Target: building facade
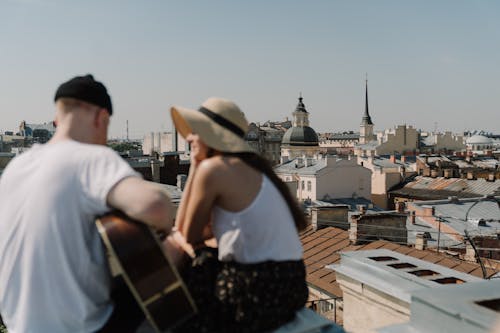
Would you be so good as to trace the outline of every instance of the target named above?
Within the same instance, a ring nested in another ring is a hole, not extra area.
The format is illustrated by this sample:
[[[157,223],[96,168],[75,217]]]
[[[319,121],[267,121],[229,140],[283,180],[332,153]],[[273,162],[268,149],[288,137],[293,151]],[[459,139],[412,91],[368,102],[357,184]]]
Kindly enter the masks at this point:
[[[371,171],[363,166],[358,165],[355,158],[345,159],[330,155],[319,155],[312,157],[302,156],[282,164],[274,169],[277,175],[285,182],[297,182],[297,187],[296,198],[301,201],[308,200],[326,200],[340,198],[346,198],[357,197],[370,198],[371,190]]]

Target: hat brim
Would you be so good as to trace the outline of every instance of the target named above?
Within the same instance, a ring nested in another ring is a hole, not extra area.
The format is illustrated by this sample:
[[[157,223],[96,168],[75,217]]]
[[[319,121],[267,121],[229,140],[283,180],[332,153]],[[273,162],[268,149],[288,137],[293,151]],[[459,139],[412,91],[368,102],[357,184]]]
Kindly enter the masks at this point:
[[[235,153],[240,152],[255,152],[255,150],[241,137],[218,124],[199,111],[177,106],[173,106],[170,110],[172,119],[175,127],[184,139],[191,133],[197,134],[206,145],[221,152],[231,152]]]

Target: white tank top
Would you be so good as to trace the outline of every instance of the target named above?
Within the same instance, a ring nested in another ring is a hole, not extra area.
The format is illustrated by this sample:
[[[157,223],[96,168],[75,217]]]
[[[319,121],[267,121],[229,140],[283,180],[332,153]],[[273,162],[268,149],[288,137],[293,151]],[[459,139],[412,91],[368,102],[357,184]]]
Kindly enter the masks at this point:
[[[275,261],[298,260],[302,258],[302,248],[291,212],[286,202],[279,191],[264,174],[260,190],[251,204],[239,212],[231,212],[216,206],[214,208],[214,216],[213,231],[218,243],[219,261],[229,261],[233,260],[240,263],[257,263],[271,260]]]

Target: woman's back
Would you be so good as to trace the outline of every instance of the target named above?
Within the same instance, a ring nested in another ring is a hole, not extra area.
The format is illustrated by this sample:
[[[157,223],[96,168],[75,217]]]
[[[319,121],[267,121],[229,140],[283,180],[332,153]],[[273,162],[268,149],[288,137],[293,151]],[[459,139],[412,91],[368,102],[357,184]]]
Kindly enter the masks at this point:
[[[214,161],[214,177],[219,178],[218,191],[213,212],[213,230],[218,242],[220,260],[225,261],[234,260],[241,263],[254,263],[272,260],[277,261],[300,260],[302,256],[302,249],[291,212],[284,198],[268,177],[248,165],[240,159],[235,157],[216,157]]]
[[[249,166],[239,158],[235,157],[221,156],[217,156],[205,161],[213,165],[213,177],[215,177],[215,182],[220,185],[217,189],[215,205],[228,211],[237,212],[242,210],[250,205],[257,195],[261,187],[262,179],[262,173]]]

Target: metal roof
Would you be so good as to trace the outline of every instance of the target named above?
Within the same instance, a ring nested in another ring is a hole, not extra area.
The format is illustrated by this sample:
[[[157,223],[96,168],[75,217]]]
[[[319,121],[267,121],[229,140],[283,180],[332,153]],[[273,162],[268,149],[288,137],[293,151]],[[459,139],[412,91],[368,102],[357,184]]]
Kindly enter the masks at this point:
[[[334,133],[326,136],[326,140],[359,140],[359,133]]]
[[[393,325],[379,329],[379,333],[431,333],[460,332],[467,333],[471,332],[486,333],[498,332],[492,329],[498,319],[498,310],[489,305],[497,303],[500,296],[500,280],[487,280],[478,282],[455,285],[447,285],[425,290],[418,290],[412,295],[411,312],[410,322],[402,324]]]
[[[395,168],[404,167],[408,169],[411,165],[413,163],[405,162],[400,162],[402,161],[398,160],[395,162],[391,162],[390,158],[389,158],[377,156],[372,158],[372,162],[374,166],[376,166],[384,168]]]
[[[416,176],[413,181],[409,182],[399,189],[390,191],[392,194],[409,196],[422,197],[426,198],[430,200],[448,198],[449,196],[466,197],[476,197],[493,194],[500,189],[500,181],[488,181],[484,179],[471,180],[459,178],[452,178],[436,177],[436,178],[420,176]]]
[[[314,232],[310,224],[301,234],[301,241],[303,246],[304,254],[303,258],[306,266],[307,276],[307,283],[317,289],[321,290],[332,297],[342,297],[342,292],[336,280],[336,275],[334,271],[325,267],[328,265],[338,263],[340,259],[340,251],[350,251],[376,249],[388,249],[393,251],[447,267],[455,270],[479,277],[482,277],[482,271],[480,265],[476,263],[472,263],[457,259],[444,253],[437,253],[431,250],[418,250],[413,247],[398,244],[383,240],[380,240],[366,244],[360,245],[352,245],[349,240],[349,236],[348,231],[333,227],[327,227]],[[494,269],[487,267],[486,269],[488,276],[500,271],[500,269]]]
[[[411,294],[416,290],[424,288],[432,288],[441,285],[441,279],[456,279],[461,281],[461,283],[468,282],[480,281],[480,278],[439,265],[386,249],[375,249],[371,250],[346,252],[341,253],[341,263],[336,265],[330,265],[326,267],[335,270],[337,274],[341,274],[350,278],[361,282],[362,284],[389,295],[408,303],[411,301]]]
[[[430,206],[434,207],[434,216],[442,218],[443,222],[453,229],[459,234],[464,235],[464,230],[467,230],[471,236],[482,235],[497,235],[500,231],[500,209],[497,203],[492,201],[486,201],[482,198],[475,198],[471,199],[460,199],[455,202],[448,200],[424,201],[411,203],[416,206]],[[482,223],[478,223],[481,219]]]
[[[355,147],[356,148],[367,150],[372,150],[376,148],[380,145],[378,141],[374,140],[364,144],[356,144]]]
[[[298,158],[289,161],[274,168],[275,173],[296,173],[302,175],[315,175],[319,171],[327,166],[327,161],[324,159],[314,159],[313,163],[315,163],[314,165],[297,167]]]

